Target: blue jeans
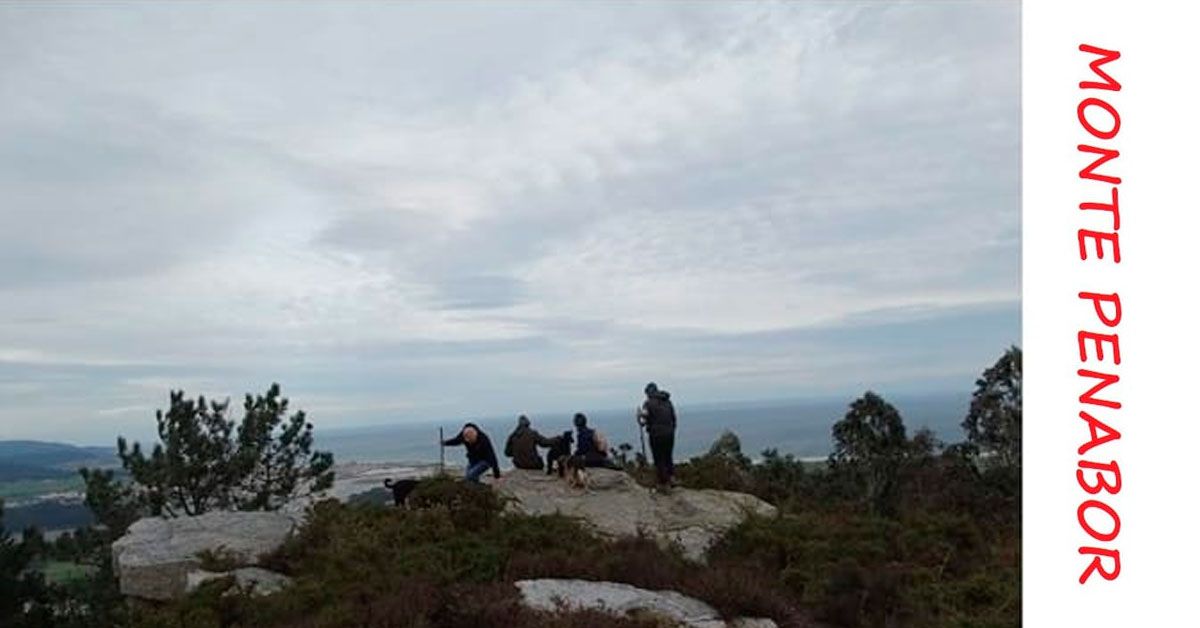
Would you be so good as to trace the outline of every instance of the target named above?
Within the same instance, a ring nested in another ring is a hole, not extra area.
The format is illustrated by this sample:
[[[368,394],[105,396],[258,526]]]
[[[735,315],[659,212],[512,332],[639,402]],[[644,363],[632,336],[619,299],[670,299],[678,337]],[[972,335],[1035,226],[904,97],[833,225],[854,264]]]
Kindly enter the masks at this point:
[[[469,465],[466,470],[465,477],[466,480],[472,482],[479,482],[480,477],[491,468],[490,464],[486,461],[482,461]]]

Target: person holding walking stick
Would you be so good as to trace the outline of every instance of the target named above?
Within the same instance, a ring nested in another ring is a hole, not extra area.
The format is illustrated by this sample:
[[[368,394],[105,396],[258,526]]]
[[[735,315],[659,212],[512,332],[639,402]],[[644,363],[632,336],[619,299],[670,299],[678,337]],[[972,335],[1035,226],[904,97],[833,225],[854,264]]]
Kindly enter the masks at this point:
[[[657,491],[669,492],[674,480],[673,452],[677,419],[675,411],[668,392],[659,390],[655,382],[647,383],[644,390],[646,398],[639,412],[639,422],[644,426],[650,441],[650,447],[656,472]]]
[[[649,464],[650,459],[647,453],[645,430],[645,426],[642,405],[635,407],[635,419],[639,426],[638,430],[639,434],[641,447],[640,454],[640,459],[638,463],[639,468]]]
[[[490,439],[475,423],[467,422],[457,436],[441,442],[442,447],[463,445],[466,449],[467,459],[467,465],[464,477],[466,481],[473,483],[480,483],[480,479],[483,474],[490,470],[496,482],[501,478],[500,470],[496,455]]]

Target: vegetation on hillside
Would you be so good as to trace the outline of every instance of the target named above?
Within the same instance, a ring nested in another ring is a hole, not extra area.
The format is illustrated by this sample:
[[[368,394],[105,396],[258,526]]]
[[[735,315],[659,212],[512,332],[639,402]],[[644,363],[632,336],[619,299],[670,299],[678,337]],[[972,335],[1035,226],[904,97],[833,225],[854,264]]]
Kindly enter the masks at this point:
[[[0,626],[20,628],[39,626],[48,626],[52,617],[45,606],[46,587],[41,574],[28,568],[36,557],[36,547],[29,541],[14,539],[4,526],[4,502],[0,499]]]
[[[56,626],[186,627],[499,626],[654,626],[653,618],[618,618],[595,612],[540,613],[521,607],[514,581],[527,578],[566,577],[624,582],[651,589],[670,589],[707,601],[726,616],[766,616],[784,625],[966,627],[1017,626],[1020,622],[1020,350],[1014,347],[978,379],[961,443],[941,443],[927,429],[910,432],[904,418],[881,396],[867,392],[832,427],[834,449],[826,464],[813,465],[769,449],[753,463],[732,432],[722,435],[707,453],[678,466],[683,485],[750,492],[778,506],[778,516],[750,519],[726,535],[709,553],[707,565],[691,564],[678,551],[641,538],[604,541],[570,518],[506,515],[495,492],[445,479],[425,483],[411,496],[408,510],[367,503],[319,502],[300,533],[268,560],[268,566],[294,578],[283,594],[257,598],[226,580],[211,581],[190,597],[163,606],[127,605],[117,594],[106,550],[113,531],[146,508],[145,484],[124,484],[91,474],[88,497],[98,519],[115,527],[82,532],[50,544],[22,543],[24,555],[72,556],[95,567],[68,586],[36,580],[36,594],[27,589],[26,622],[37,612],[53,612]],[[29,558],[0,568],[0,587],[28,570]],[[646,475],[645,460],[625,460],[631,472]]]
[[[333,484],[333,456],[327,452],[313,451],[313,427],[302,410],[288,415],[289,400],[282,397],[279,385],[274,383],[264,395],[245,395],[241,421],[228,418],[230,401],[210,403],[202,396],[195,400],[185,398],[183,391],[171,391],[169,409],[156,413],[159,441],[148,455],[136,441],[131,447],[123,436],[117,439],[117,449],[122,465],[132,478],[128,484],[117,484],[111,470],[82,470],[89,503],[102,523],[122,529],[129,513],[171,516],[196,515],[212,510],[273,510],[302,493],[322,491]]]
[[[963,422],[965,440],[951,444],[940,442],[924,429],[909,437],[901,415],[879,395],[869,392],[852,403],[846,415],[833,426],[834,449],[825,468],[814,471],[793,458],[767,450],[758,464],[751,464],[732,432],[721,437],[709,452],[678,467],[685,486],[748,491],[781,507],[778,518],[751,520],[728,535],[712,554],[719,558],[737,557],[774,576],[802,606],[835,626],[1014,626],[1020,623],[1020,476],[1021,351],[1014,346],[978,379],[968,415]]]

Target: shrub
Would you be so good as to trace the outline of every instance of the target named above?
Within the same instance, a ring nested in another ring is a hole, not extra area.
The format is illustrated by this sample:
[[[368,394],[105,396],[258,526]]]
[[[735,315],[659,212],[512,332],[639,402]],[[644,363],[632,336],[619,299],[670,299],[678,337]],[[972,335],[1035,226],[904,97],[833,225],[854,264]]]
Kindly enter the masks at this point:
[[[808,474],[802,461],[796,459],[792,454],[782,455],[775,449],[767,449],[762,452],[762,461],[751,468],[752,493],[769,502],[778,506],[788,501],[797,499],[809,492],[808,483]]]
[[[502,509],[503,504],[501,498],[487,486],[478,483],[458,481],[447,476],[438,476],[418,484],[409,497],[409,504],[418,509],[439,509],[450,513],[456,525],[469,530],[482,530],[494,524]]]
[[[741,451],[740,439],[730,431],[724,431],[713,444],[707,453],[678,466],[677,475],[680,482],[687,487],[748,492],[752,489],[752,481],[750,473],[751,462]]]
[[[711,552],[713,565],[737,561],[759,567],[759,572],[777,574],[778,583],[787,588],[794,599],[836,626],[959,626],[963,617],[990,617],[1015,623],[1019,620],[1019,604],[1013,605],[1019,582],[1017,566],[998,568],[996,553],[972,519],[962,515],[922,514],[904,522],[868,514],[811,513],[789,514],[773,518],[753,518],[730,532]],[[987,593],[973,597],[961,590],[964,582],[975,582],[973,590]]]
[[[502,514],[500,501],[461,483],[432,482],[418,501],[421,506],[409,510],[324,501],[314,505],[306,525],[275,554],[266,558],[265,566],[294,576],[293,585],[283,594],[254,599],[227,581],[209,583],[189,597],[160,608],[142,610],[137,626],[307,626],[324,628],[338,626],[422,626],[647,627],[659,625],[653,618],[619,618],[596,610],[543,614],[521,606],[512,581],[525,578],[577,577],[624,582],[653,589],[671,589],[698,596],[712,595],[716,608],[738,612],[750,608],[766,615],[761,592],[750,592],[765,582],[738,584],[746,573],[702,569],[647,539],[624,539],[609,543],[596,537],[578,521],[558,515],[537,517]],[[787,607],[776,603],[771,608],[781,611]]]

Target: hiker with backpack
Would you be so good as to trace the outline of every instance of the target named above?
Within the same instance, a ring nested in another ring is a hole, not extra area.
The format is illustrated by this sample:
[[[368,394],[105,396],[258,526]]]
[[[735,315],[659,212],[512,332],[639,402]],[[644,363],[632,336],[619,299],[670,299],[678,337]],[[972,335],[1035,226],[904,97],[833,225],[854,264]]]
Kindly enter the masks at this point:
[[[517,428],[510,434],[506,442],[504,454],[511,459],[516,469],[541,470],[545,468],[537,447],[552,447],[554,444],[553,440],[543,437],[538,431],[531,427],[530,419],[525,415],[519,415]]]
[[[674,474],[673,453],[676,425],[676,414],[668,392],[659,390],[655,382],[647,383],[644,391],[646,398],[638,413],[639,422],[645,429],[650,441],[650,446],[656,473],[656,481],[660,490],[669,490],[674,483]]]
[[[609,456],[607,439],[601,433],[587,425],[587,417],[582,413],[575,413],[573,422],[576,428],[576,450],[575,455],[583,458],[585,466],[592,467],[603,467],[613,469],[620,469]]]
[[[468,463],[464,477],[468,482],[479,483],[481,476],[490,469],[495,479],[501,479],[500,471],[495,452],[489,437],[475,423],[467,422],[458,435],[442,442],[442,446],[451,446],[464,445],[466,450]]]

